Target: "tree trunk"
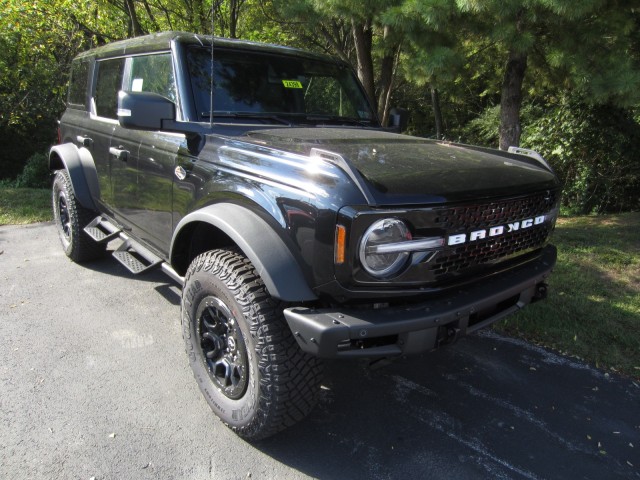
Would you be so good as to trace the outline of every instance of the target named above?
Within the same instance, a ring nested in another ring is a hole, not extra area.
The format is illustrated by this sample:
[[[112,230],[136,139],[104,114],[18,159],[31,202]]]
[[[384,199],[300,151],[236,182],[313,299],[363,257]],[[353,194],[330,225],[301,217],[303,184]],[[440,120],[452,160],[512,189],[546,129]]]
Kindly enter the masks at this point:
[[[354,38],[353,29],[347,23],[340,19],[331,19],[329,23],[320,23],[318,26],[320,32],[325,41],[332,47],[333,51],[331,53],[336,54],[343,60],[348,63],[352,63],[349,54],[352,50]],[[313,39],[305,36],[309,40],[313,41]]]
[[[229,22],[229,38],[233,39],[237,39],[237,26],[239,14],[239,10],[240,6],[237,4],[241,3],[237,0],[230,0],[229,5],[230,15]]]
[[[436,131],[436,139],[439,140],[443,138],[443,122],[441,109],[440,105],[439,92],[435,87],[431,86],[430,88],[432,104],[433,111]]]
[[[386,52],[384,57],[382,59],[380,66],[380,74],[378,82],[378,93],[377,97],[378,115],[383,125],[386,124],[386,118],[389,107],[390,92],[392,87],[393,73],[395,61],[395,55],[391,52]]]
[[[233,39],[237,39],[237,29],[240,17],[241,10],[242,10],[246,0],[230,0],[229,7],[230,12],[229,29],[229,37]]]
[[[155,16],[153,13],[147,0],[144,0],[144,4],[145,10],[150,21],[152,22],[154,31],[160,31],[161,29],[159,25],[156,20]]]
[[[377,110],[375,90],[374,75],[372,53],[372,26],[370,20],[362,23],[357,23],[354,19],[352,22],[352,32],[356,49],[357,63],[357,74],[364,87],[365,91],[373,105]]]
[[[198,33],[206,34],[211,29],[211,23],[209,19],[209,14],[214,15],[213,9],[212,7],[210,11],[208,6],[201,0],[197,1],[197,13],[199,28]],[[211,34],[214,35],[213,31]]]
[[[133,0],[125,0],[124,4],[125,6],[125,10],[128,16],[130,21],[129,27],[129,37],[135,37],[140,36],[145,34],[145,33],[140,24],[135,10],[135,6]]]
[[[385,51],[380,66],[380,73],[377,84],[377,99],[378,115],[382,124],[386,126],[388,119],[388,115],[390,107],[390,101],[397,58],[399,54],[400,44],[397,43],[389,46],[390,41],[388,40],[391,34],[391,28],[388,26],[384,26],[384,35]]]
[[[527,65],[527,54],[516,52],[511,49],[507,62],[502,86],[501,99],[499,141],[499,149],[506,150],[511,146],[519,146],[521,133],[520,112],[522,101],[522,87]]]

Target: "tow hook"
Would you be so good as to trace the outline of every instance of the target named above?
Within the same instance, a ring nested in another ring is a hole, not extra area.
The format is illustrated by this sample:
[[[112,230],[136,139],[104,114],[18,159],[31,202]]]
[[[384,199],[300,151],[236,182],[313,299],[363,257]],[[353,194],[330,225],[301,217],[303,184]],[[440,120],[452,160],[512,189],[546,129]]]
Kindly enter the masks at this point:
[[[531,299],[531,303],[533,303],[542,300],[546,298],[548,293],[548,285],[545,283],[540,283],[536,285],[536,287],[535,292],[533,298]]]
[[[439,335],[438,342],[438,347],[448,345],[452,345],[457,341],[460,336],[460,328],[452,327],[448,326],[442,328]]]

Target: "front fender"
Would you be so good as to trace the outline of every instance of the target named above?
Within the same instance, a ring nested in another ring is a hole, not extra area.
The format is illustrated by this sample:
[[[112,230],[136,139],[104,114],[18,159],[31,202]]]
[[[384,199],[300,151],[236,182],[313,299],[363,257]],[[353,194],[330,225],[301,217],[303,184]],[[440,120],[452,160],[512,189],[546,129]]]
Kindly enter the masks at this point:
[[[98,210],[93,198],[100,198],[98,178],[94,162],[91,153],[85,148],[80,149],[75,145],[71,143],[52,146],[49,155],[49,169],[53,171],[58,170],[63,168],[67,170],[72,181],[75,197],[83,207],[96,211]]]
[[[182,219],[175,229],[172,240],[170,258],[174,260],[174,248],[181,232],[185,227],[194,222],[206,222],[229,236],[251,262],[262,279],[271,296],[289,302],[300,302],[316,300],[316,296],[310,288],[295,257],[283,240],[276,232],[272,226],[254,212],[236,204],[222,203],[208,206],[191,213]]]

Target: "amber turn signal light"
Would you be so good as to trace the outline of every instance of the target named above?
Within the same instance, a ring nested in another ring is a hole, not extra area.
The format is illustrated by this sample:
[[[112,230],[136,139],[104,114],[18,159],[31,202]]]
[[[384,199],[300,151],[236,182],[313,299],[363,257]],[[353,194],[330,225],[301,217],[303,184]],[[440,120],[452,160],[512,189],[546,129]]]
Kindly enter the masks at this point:
[[[336,264],[342,264],[345,262],[346,240],[346,228],[341,225],[336,225],[335,242],[335,255],[334,259]]]

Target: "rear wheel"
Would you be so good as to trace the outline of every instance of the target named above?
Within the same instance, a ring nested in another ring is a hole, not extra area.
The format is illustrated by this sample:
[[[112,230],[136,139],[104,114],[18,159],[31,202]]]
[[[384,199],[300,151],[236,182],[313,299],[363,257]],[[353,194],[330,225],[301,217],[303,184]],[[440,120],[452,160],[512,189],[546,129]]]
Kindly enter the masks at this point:
[[[226,250],[214,250],[198,256],[191,264],[185,278],[182,303],[183,336],[191,367],[201,390],[213,411],[228,426],[241,436],[249,440],[258,440],[274,434],[304,418],[313,408],[319,391],[322,369],[320,361],[300,350],[283,317],[281,304],[270,297],[261,279],[247,258],[234,251]]]
[[[84,227],[97,215],[94,211],[84,208],[76,199],[68,172],[64,170],[60,170],[55,173],[52,190],[52,198],[54,219],[62,246],[66,255],[76,262],[81,262],[99,258],[105,255],[106,246],[95,242],[83,231]]]

